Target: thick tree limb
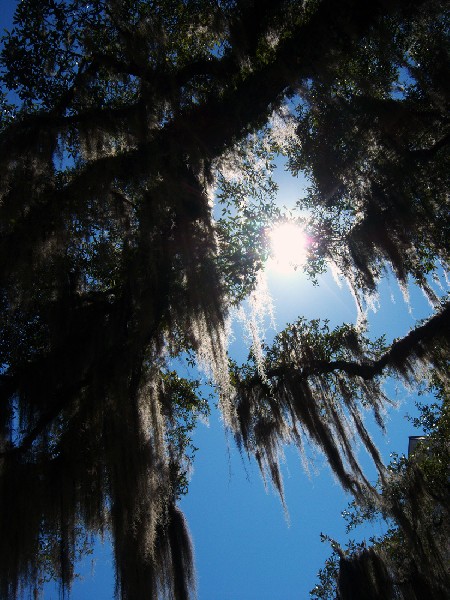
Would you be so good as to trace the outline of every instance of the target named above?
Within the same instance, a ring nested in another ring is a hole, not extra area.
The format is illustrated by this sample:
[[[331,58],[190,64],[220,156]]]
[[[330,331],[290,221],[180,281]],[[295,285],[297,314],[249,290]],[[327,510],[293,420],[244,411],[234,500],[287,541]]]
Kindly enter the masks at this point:
[[[404,337],[393,342],[389,350],[375,361],[365,361],[359,362],[342,360],[328,361],[313,361],[305,367],[283,366],[268,369],[266,375],[269,379],[282,377],[291,372],[299,373],[303,379],[315,375],[324,375],[335,372],[343,372],[351,377],[359,377],[365,380],[371,380],[382,374],[385,369],[393,368],[404,363],[410,357],[414,355],[420,358],[426,347],[431,343],[438,343],[442,339],[446,341],[450,338],[450,302],[443,304],[443,309],[432,317],[422,325],[412,330]],[[244,386],[250,387],[260,379],[253,378],[247,382],[243,382]]]

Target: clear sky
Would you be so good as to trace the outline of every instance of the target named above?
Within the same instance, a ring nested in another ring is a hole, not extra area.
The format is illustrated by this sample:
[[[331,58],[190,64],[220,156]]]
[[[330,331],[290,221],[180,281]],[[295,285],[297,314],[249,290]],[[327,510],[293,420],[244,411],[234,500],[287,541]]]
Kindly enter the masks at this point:
[[[320,454],[315,459],[316,472],[306,475],[295,451],[286,448],[286,461],[283,469],[288,518],[284,513],[281,503],[272,488],[266,491],[255,462],[240,456],[231,438],[227,439],[218,413],[213,409],[209,425],[200,425],[195,434],[194,442],[198,449],[188,496],[183,499],[182,506],[189,523],[194,542],[198,577],[198,600],[307,600],[316,580],[316,573],[330,553],[330,548],[320,542],[320,532],[326,533],[340,541],[345,541],[345,524],[340,514],[351,498],[342,492]],[[355,305],[345,286],[340,290],[329,274],[324,276],[316,288],[300,274],[284,275],[271,271],[268,275],[268,286],[274,302],[277,331],[300,316],[311,318],[329,318],[332,326],[356,319]],[[387,283],[382,286],[379,312],[370,316],[371,334],[376,336],[386,332],[388,340],[406,333],[418,318],[426,316],[431,310],[420,292],[412,292],[412,315],[408,310],[396,285],[393,281],[391,289]],[[111,600],[113,592],[112,559],[107,545],[97,544],[93,569],[89,558],[82,567],[83,579],[75,583],[70,597],[74,600]],[[406,452],[408,436],[416,433],[404,416],[406,412],[414,413],[414,399],[402,388],[395,392],[402,405],[389,415],[387,436],[374,435],[386,461],[392,451]],[[301,183],[280,172],[280,204],[291,204],[301,193]],[[242,360],[247,356],[239,325],[234,325],[235,340],[229,349],[233,357]],[[0,29],[10,26],[14,0],[0,0]],[[56,600],[58,593],[50,586],[45,593],[45,600]],[[274,337],[275,331],[268,328],[267,341]],[[380,527],[376,526],[375,533],[381,533]]]

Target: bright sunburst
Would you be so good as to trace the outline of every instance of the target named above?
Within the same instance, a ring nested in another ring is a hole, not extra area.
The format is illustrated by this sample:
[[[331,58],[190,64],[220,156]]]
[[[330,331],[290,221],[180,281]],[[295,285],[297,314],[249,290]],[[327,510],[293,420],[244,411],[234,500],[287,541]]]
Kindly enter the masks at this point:
[[[300,226],[290,222],[286,222],[277,225],[272,229],[269,235],[270,237],[272,253],[271,252],[270,266],[276,270],[283,273],[293,272],[295,268],[304,264],[306,260],[308,243],[308,237]]]

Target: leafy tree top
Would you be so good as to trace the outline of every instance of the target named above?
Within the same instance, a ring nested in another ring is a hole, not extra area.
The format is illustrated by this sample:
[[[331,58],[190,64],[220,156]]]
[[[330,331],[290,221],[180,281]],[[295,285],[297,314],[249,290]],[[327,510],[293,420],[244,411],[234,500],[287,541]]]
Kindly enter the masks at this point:
[[[5,542],[0,545],[0,595],[15,598],[21,586],[40,580],[35,557],[44,537],[58,539],[62,588],[70,586],[78,526],[89,532],[109,530],[113,537],[118,593],[124,598],[168,596],[187,599],[195,587],[189,535],[176,501],[185,480],[193,420],[206,409],[195,385],[174,375],[169,359],[190,353],[209,366],[218,388],[225,421],[281,489],[276,457],[278,447],[302,428],[326,453],[344,486],[359,496],[367,484],[344,432],[347,415],[382,471],[378,455],[361,421],[359,401],[378,409],[385,400],[378,379],[387,368],[413,381],[420,369],[433,364],[442,383],[445,379],[444,356],[448,349],[449,308],[434,296],[426,278],[438,262],[448,263],[447,163],[448,159],[448,40],[444,2],[419,0],[362,3],[356,0],[263,1],[25,0],[18,4],[13,29],[3,38],[0,62],[0,302],[2,313],[0,324],[0,526]],[[348,326],[333,333],[302,321],[282,335],[267,356],[265,373],[250,366],[228,372],[225,325],[229,309],[253,289],[267,252],[266,227],[281,212],[273,203],[272,161],[277,153],[286,155],[290,171],[306,170],[312,186],[299,208],[310,208],[309,233],[313,241],[307,269],[313,276],[330,261],[347,276],[361,304],[389,264],[403,285],[411,274],[437,306],[434,316],[388,348],[375,347]],[[223,218],[212,218],[211,197],[216,185]],[[35,499],[32,511],[21,503],[31,495]],[[408,80],[400,92],[400,80],[406,71]]]

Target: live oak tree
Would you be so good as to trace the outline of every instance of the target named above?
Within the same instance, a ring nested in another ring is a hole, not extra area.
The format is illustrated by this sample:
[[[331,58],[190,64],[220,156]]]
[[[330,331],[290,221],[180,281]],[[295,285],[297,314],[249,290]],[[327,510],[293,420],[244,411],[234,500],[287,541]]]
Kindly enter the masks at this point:
[[[188,599],[195,587],[191,545],[184,518],[175,502],[185,489],[191,432],[196,416],[207,409],[194,384],[174,374],[171,359],[188,356],[210,367],[226,423],[242,448],[251,453],[282,494],[277,451],[288,440],[302,447],[304,434],[324,451],[343,486],[358,498],[378,497],[359,466],[348,431],[362,438],[383,478],[384,466],[360,416],[365,405],[373,409],[381,425],[382,377],[389,372],[414,384],[421,370],[432,367],[442,384],[446,385],[450,304],[435,297],[428,278],[448,261],[448,87],[450,80],[446,3],[420,0],[362,3],[356,0],[258,1],[27,0],[18,3],[13,30],[4,37],[1,58],[0,203],[1,360],[0,403],[0,596],[13,599],[24,585],[37,585],[40,566],[35,557],[49,538],[57,540],[56,570],[64,589],[70,586],[78,531],[112,533],[118,596],[133,599],[163,596]],[[307,228],[312,241],[306,270],[313,276],[329,265],[346,275],[363,312],[385,270],[391,267],[403,288],[411,276],[436,306],[431,318],[391,345],[372,341],[357,327],[346,325],[336,330],[302,320],[286,329],[258,361],[240,367],[227,363],[225,331],[228,311],[253,289],[267,252],[266,227],[281,214],[273,201],[272,161],[277,152],[285,155],[292,172],[304,171],[310,177],[311,189],[298,208],[309,208]],[[223,217],[212,218],[212,197],[216,186]]]

